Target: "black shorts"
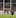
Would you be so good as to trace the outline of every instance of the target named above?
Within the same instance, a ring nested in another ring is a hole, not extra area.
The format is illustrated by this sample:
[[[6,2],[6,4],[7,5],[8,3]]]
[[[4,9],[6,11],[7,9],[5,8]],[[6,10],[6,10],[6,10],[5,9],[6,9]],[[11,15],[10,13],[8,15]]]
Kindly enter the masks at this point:
[[[14,13],[15,12],[11,12],[13,16]]]

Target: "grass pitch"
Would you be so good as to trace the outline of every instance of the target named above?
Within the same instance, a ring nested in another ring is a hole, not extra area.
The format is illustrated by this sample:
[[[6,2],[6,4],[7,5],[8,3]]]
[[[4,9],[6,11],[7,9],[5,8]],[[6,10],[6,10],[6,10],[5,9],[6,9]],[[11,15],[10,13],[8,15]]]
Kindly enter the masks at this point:
[[[0,18],[16,18],[16,13],[15,15],[7,14],[0,14]]]

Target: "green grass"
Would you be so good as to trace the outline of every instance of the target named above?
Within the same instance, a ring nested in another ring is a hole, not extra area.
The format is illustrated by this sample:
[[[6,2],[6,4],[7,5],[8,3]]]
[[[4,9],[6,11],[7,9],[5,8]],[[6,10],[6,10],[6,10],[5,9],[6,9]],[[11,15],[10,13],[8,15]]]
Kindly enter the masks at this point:
[[[2,14],[4,15],[0,14],[0,18],[16,18],[16,15],[13,15],[13,16],[10,14]]]

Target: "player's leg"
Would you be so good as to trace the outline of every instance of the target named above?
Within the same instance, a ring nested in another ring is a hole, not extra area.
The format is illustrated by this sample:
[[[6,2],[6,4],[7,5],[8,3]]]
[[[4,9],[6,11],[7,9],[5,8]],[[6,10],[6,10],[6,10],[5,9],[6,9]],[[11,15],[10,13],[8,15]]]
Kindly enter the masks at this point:
[[[7,12],[8,14],[8,11]]]
[[[9,15],[8,11],[7,12]]]
[[[4,15],[6,11],[7,10],[4,10]]]
[[[12,14],[11,10],[10,13]]]
[[[5,10],[4,13],[5,15]]]
[[[15,13],[11,11],[10,10],[11,14],[12,15]]]
[[[12,15],[15,13],[11,11]]]

